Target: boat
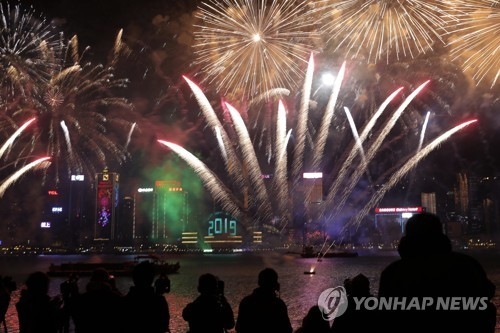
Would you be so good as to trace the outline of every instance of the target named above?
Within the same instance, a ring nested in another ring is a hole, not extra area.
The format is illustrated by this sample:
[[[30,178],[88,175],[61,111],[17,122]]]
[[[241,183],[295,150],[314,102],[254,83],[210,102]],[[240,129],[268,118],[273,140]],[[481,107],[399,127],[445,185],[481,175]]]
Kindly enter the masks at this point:
[[[117,276],[131,276],[134,268],[137,264],[143,261],[149,261],[154,265],[156,274],[164,273],[167,274],[173,274],[178,273],[180,266],[180,262],[173,263],[169,263],[162,260],[158,257],[153,255],[139,255],[134,257],[132,261],[112,262],[99,262],[95,263],[83,262],[74,262],[62,263],[58,265],[52,264],[49,267],[47,274],[50,276],[68,276],[71,274],[75,274],[79,276],[90,276],[96,269],[101,268],[105,269],[110,275]]]
[[[336,258],[334,257],[349,258],[358,257],[358,252],[347,250],[331,250],[324,252],[319,251],[315,251],[313,247],[311,246],[306,246],[301,254],[302,258],[318,258],[318,261],[321,261],[322,258]]]

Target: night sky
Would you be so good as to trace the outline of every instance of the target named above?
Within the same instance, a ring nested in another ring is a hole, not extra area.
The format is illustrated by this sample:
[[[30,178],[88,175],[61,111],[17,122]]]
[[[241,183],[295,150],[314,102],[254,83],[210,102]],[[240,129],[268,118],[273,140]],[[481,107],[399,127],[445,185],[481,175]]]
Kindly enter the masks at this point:
[[[203,119],[199,114],[199,109],[181,75],[194,76],[198,68],[193,64],[192,35],[193,12],[199,2],[195,0],[89,0],[82,1],[66,0],[21,0],[21,6],[32,4],[35,11],[50,20],[67,36],[77,35],[81,47],[90,46],[87,56],[94,62],[106,62],[118,31],[123,28],[123,39],[132,51],[117,70],[117,74],[129,77],[130,83],[125,94],[135,106],[131,118],[138,123],[141,135],[135,135],[130,146],[132,158],[126,165],[116,167],[122,175],[124,192],[130,192],[142,182],[147,180],[157,167],[170,163],[173,156],[157,145],[156,139],[172,140],[201,155],[207,164],[219,160]],[[478,118],[480,123],[456,135],[419,164],[415,174],[419,184],[414,191],[447,191],[453,186],[456,172],[464,170],[482,175],[499,175],[500,159],[498,152],[500,120],[498,115],[500,108],[498,85],[494,91],[481,86],[474,90],[463,82],[463,86],[456,88],[469,98],[456,98],[447,101],[451,108],[446,112],[439,112],[435,122],[429,125],[428,133],[434,135],[452,127],[467,119]],[[396,189],[394,197],[390,197],[386,200],[397,204],[401,194]],[[387,150],[386,154],[399,156],[403,152]],[[211,100],[217,102],[219,98],[213,91],[210,95]],[[443,89],[436,92],[446,98],[447,91]],[[436,73],[444,71],[443,67],[436,64]],[[441,89],[437,83],[430,88]],[[411,80],[411,74],[406,73],[406,79]],[[429,101],[424,100],[419,102],[424,105]]]

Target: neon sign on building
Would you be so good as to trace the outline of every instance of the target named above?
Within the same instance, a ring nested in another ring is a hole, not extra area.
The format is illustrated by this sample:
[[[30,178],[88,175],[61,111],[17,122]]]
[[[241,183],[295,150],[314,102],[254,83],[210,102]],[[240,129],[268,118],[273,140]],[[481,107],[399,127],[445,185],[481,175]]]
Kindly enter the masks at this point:
[[[409,213],[419,213],[424,212],[424,208],[421,206],[417,206],[415,207],[388,207],[384,208],[380,207],[375,208],[375,213],[378,214],[389,214],[394,213],[392,214]]]

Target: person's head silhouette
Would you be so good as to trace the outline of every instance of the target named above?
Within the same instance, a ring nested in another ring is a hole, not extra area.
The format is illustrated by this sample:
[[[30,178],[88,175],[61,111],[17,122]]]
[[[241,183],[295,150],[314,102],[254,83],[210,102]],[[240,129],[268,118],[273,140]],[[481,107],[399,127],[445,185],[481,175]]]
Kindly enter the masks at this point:
[[[143,261],[136,265],[133,270],[132,274],[132,278],[135,286],[142,287],[147,287],[151,286],[154,280],[155,275],[155,271],[154,267],[152,263],[148,261]]]
[[[435,254],[440,253],[446,253],[451,251],[451,243],[448,237],[444,234],[442,224],[438,216],[430,213],[425,212],[423,213],[416,214],[409,218],[405,226],[405,234],[401,239],[398,247],[398,251],[402,258],[409,257]]]
[[[218,292],[218,280],[216,276],[207,272],[199,277],[198,284],[198,290],[200,294],[205,295],[216,295]]]
[[[270,268],[265,268],[259,273],[258,278],[258,284],[260,288],[272,290],[279,291],[278,275],[276,271],[274,269]]]
[[[368,278],[364,275],[363,274],[359,274],[352,278],[350,287],[350,295],[360,297],[365,296],[369,296],[370,294],[370,282]]]
[[[31,273],[28,277],[25,283],[28,291],[34,295],[43,295],[47,294],[49,290],[50,280],[50,279],[47,274],[43,272],[37,271],[38,272]]]

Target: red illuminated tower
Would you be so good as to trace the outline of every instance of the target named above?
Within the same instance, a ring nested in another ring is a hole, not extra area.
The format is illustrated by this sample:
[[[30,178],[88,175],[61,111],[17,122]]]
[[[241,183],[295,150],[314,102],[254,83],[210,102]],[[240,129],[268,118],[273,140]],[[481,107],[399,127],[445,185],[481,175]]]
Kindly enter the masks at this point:
[[[95,214],[96,218],[94,226],[94,240],[113,240],[115,237],[115,219],[116,221],[115,213],[118,203],[119,174],[110,172],[106,169],[102,173],[98,173],[96,179],[96,210]]]

